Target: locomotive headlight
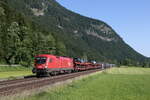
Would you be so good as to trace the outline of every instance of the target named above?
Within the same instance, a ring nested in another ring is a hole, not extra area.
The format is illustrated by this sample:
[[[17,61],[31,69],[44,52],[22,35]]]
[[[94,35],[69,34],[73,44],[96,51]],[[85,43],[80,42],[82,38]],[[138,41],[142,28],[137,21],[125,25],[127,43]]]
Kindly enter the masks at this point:
[[[49,67],[47,66],[46,64],[45,68]]]

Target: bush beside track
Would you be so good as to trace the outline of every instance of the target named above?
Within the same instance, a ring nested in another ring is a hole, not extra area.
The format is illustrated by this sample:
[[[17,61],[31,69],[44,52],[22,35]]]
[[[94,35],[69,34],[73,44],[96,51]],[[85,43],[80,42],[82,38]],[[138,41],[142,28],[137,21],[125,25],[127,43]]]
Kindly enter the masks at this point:
[[[113,68],[107,71],[103,71],[102,73],[92,76],[90,76],[87,78],[82,79],[78,81],[74,81],[74,82],[68,85],[64,85],[66,86],[56,88],[52,91],[53,90],[48,90],[44,92],[40,93],[36,95],[27,97],[22,99],[23,100],[101,100],[99,99],[104,100],[150,100],[150,84],[149,86],[150,80],[150,69],[148,68]],[[21,98],[18,99],[21,100]]]

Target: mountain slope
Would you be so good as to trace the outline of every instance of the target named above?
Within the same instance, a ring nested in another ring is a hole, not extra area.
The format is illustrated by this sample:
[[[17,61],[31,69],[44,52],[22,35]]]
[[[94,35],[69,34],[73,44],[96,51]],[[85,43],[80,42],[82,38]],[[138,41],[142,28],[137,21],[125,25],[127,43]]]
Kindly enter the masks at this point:
[[[10,0],[6,0],[5,3],[7,5],[17,13],[21,14],[23,20],[28,20],[24,22],[28,22],[29,26],[25,25],[31,29],[32,30],[30,34],[35,34],[40,31],[40,32],[43,36],[44,33],[43,39],[49,35],[50,33],[51,37],[51,38],[47,38],[47,41],[51,39],[52,37],[54,43],[52,45],[48,44],[46,49],[42,47],[38,50],[37,49],[38,53],[41,53],[39,50],[47,50],[53,50],[50,48],[54,48],[53,51],[55,52],[49,52],[54,54],[67,56],[74,57],[79,57],[86,58],[91,59],[89,60],[95,59],[99,61],[103,61],[107,62],[125,64],[127,63],[137,65],[143,63],[148,59],[134,50],[130,47],[130,46],[126,44],[118,34],[108,25],[105,22],[94,19],[93,19],[80,15],[68,10],[60,5],[54,0]],[[33,53],[34,54],[32,55],[37,54],[37,53]],[[31,27],[31,26],[35,26],[36,27]]]

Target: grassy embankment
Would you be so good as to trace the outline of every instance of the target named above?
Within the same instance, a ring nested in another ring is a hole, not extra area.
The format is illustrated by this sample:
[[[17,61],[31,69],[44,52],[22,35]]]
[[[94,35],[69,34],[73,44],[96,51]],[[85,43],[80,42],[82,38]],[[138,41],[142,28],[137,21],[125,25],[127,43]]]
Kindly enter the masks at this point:
[[[23,76],[32,75],[31,68],[28,68],[20,66],[14,67],[13,65],[12,67],[6,66],[0,66],[0,79],[7,78],[12,79],[19,76]]]
[[[51,90],[51,89],[36,95],[27,97],[21,100],[150,100],[150,68],[114,68],[107,71],[91,76],[88,77],[74,82],[68,85],[62,86],[64,87],[61,86]]]

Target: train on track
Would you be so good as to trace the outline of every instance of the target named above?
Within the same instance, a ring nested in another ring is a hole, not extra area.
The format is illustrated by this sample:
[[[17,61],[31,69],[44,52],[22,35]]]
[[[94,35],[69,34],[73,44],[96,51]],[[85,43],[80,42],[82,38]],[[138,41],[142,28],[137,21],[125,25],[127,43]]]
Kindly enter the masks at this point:
[[[36,73],[36,76],[45,76],[56,75],[62,73],[68,73],[82,71],[93,69],[97,69],[104,68],[106,67],[106,65],[99,63],[94,62],[96,61],[92,61],[88,62],[78,58],[74,58],[64,57],[52,55],[46,54],[41,54],[36,56],[35,55],[34,67],[32,71],[34,73]],[[107,67],[112,67],[110,65],[108,66],[107,64]]]

